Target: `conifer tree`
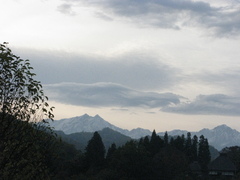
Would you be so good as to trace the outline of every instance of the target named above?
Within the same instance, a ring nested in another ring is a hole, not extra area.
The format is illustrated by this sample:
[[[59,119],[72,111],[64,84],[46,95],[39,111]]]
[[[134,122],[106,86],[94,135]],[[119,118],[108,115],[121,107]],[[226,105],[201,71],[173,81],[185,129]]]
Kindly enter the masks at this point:
[[[208,140],[202,135],[201,134],[199,141],[198,157],[198,161],[200,164],[202,168],[202,170],[206,172],[207,170],[207,166],[209,163],[211,159],[211,155],[210,154]]]
[[[191,134],[189,131],[187,134],[187,138],[185,142],[185,146],[184,149],[185,153],[188,158],[189,162],[192,162],[193,157],[191,156],[193,156],[192,153],[192,143]]]
[[[152,155],[154,155],[159,152],[160,148],[164,146],[164,141],[157,135],[155,130],[153,130],[152,135],[150,141],[150,151]]]
[[[165,147],[168,146],[169,142],[169,137],[167,131],[166,131],[164,135],[164,145]]]
[[[145,136],[143,140],[143,143],[145,147],[149,146],[150,141],[148,136]]]
[[[192,139],[192,149],[191,147],[193,161],[197,161],[198,159],[197,160],[198,156],[198,138],[195,134]]]
[[[168,143],[172,146],[174,146],[174,138],[172,136],[170,139],[170,143]]]
[[[116,145],[117,144],[113,143],[112,144],[109,148],[107,152],[106,158],[107,160],[111,158],[114,152],[117,150]]]
[[[185,141],[184,136],[176,136],[178,137],[174,140],[174,144],[175,148],[176,148],[181,151],[185,150],[184,149],[184,143]]]
[[[85,155],[87,166],[91,168],[99,167],[104,164],[105,149],[104,145],[102,141],[102,139],[98,132],[94,132],[94,134],[92,138],[90,139],[86,148],[86,152]]]

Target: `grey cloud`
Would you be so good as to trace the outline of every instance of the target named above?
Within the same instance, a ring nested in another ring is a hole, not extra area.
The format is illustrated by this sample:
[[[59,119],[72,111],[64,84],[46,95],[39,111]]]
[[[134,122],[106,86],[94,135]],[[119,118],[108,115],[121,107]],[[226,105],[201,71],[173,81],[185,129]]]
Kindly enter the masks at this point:
[[[63,103],[76,105],[92,107],[114,107],[114,106],[122,108],[123,107],[137,107],[154,108],[158,108],[170,105],[171,104],[179,104],[182,97],[171,93],[164,93],[148,92],[138,91],[118,84],[110,83],[81,84],[77,83],[61,83],[57,84],[45,85],[44,88],[47,93],[51,99]]]
[[[162,111],[174,113],[186,114],[205,115],[217,115],[236,116],[240,116],[240,109],[239,111],[240,103],[240,97],[226,96],[228,95],[218,94],[214,94],[212,95],[200,95],[194,100],[195,101],[182,103],[175,106],[167,107],[162,108]]]
[[[239,67],[235,67],[237,68],[225,68],[218,72],[203,72],[200,74],[193,74],[192,77],[199,83],[203,84],[227,91],[228,93],[238,95],[240,91],[240,71]]]
[[[204,26],[213,30],[212,34],[221,37],[225,37],[238,36],[240,31],[240,8],[239,8],[233,12],[223,12],[219,11],[214,14],[210,16],[209,16],[205,19],[202,17],[200,18],[203,25]]]
[[[86,5],[92,6],[96,6],[106,13],[108,18],[112,16],[112,19],[116,15],[125,18],[131,22],[140,24],[142,26],[153,26],[161,28],[166,28],[179,29],[184,26],[199,26],[204,28],[212,35],[221,36],[225,36],[238,35],[240,28],[240,6],[235,5],[224,7],[214,7],[209,3],[199,1],[183,0],[162,0],[160,1],[152,0],[90,0],[86,1],[78,0],[68,0],[68,2],[79,2]]]
[[[124,112],[129,111],[129,109],[123,108],[117,108],[119,109],[114,108],[110,110],[115,111],[120,111]]]
[[[76,13],[72,10],[72,6],[74,5],[68,3],[64,3],[64,4],[59,5],[57,8],[58,11],[64,14],[72,15],[76,15]]]
[[[114,19],[109,16],[101,12],[97,12],[95,13],[96,17],[103,19],[107,21],[114,21],[112,20]]]
[[[22,51],[20,55],[22,57],[28,57],[31,61],[38,79],[44,84],[48,84],[64,82],[74,82],[86,84],[101,82],[113,82],[137,89],[139,88],[147,90],[154,89],[159,89],[163,90],[176,85],[179,78],[179,70],[160,62],[154,57],[140,53],[131,54],[131,53],[116,57],[91,56],[77,55],[61,52],[52,52]],[[28,52],[28,54],[21,55],[23,52]]]

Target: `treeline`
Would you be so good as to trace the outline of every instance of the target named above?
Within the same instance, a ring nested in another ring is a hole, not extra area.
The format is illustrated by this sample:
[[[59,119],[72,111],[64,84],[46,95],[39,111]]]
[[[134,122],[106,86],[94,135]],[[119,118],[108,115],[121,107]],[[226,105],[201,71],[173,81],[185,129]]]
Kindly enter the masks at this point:
[[[202,136],[200,136],[199,140],[197,136],[191,137],[191,133],[188,133],[186,138],[184,135],[170,138],[166,132],[163,138],[157,135],[155,129],[150,137],[147,136],[138,140],[131,140],[124,145],[117,148],[115,144],[113,143],[106,153],[100,136],[96,131],[93,136],[93,137],[89,142],[86,148],[86,152],[84,154],[85,163],[83,163],[83,167],[79,172],[81,171],[84,177],[94,179],[187,179],[196,179],[195,175],[191,173],[189,166],[193,161],[198,161],[203,171],[203,173],[207,171],[207,166],[211,158],[209,150],[208,140]]]
[[[158,136],[154,130],[150,137],[147,136],[138,140],[131,140],[122,146],[118,147],[113,143],[106,151],[100,135],[96,131],[83,152],[75,149],[73,145],[70,145],[62,141],[55,135],[51,129],[40,124],[30,123],[14,119],[10,116],[6,117],[1,117],[0,163],[0,179],[8,180],[33,179],[39,180],[46,179],[60,180],[75,179],[101,179],[105,180],[110,179],[177,179],[195,178],[189,170],[189,166],[193,161],[198,161],[204,172],[210,160],[210,154],[207,139],[202,136],[198,139],[197,135],[192,138],[189,132],[186,138],[184,135],[175,137],[169,137],[166,132],[163,138]]]

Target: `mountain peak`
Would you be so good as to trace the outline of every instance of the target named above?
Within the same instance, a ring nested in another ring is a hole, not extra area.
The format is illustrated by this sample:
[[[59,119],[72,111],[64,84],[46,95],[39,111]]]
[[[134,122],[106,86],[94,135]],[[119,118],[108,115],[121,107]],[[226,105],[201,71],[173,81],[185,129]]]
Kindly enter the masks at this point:
[[[214,128],[213,130],[234,130],[225,124],[221,124],[223,125],[220,125]]]
[[[215,128],[222,127],[223,128],[227,128],[225,127],[229,128],[230,127],[225,124],[221,124],[223,125],[216,126]]]
[[[98,114],[93,117],[95,118],[101,118],[102,119]]]
[[[79,117],[91,117],[86,113],[83,115]]]
[[[109,123],[99,116],[98,114],[93,117],[94,116],[89,116],[88,114],[84,114],[84,115],[71,118],[67,119],[64,119],[56,121],[53,122],[52,125],[56,130],[62,130],[64,133],[69,134],[79,132],[93,132],[101,130],[106,127],[108,127],[112,129],[116,129],[118,128]]]

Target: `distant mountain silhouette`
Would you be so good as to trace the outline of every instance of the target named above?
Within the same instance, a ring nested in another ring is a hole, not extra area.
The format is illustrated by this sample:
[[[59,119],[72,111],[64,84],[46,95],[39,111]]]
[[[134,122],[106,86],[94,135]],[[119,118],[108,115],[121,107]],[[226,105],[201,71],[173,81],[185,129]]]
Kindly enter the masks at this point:
[[[126,136],[130,137],[134,139],[138,139],[142,137],[151,135],[151,131],[146,129],[138,128],[131,130],[131,131],[117,127],[106,121],[98,115],[93,117],[86,114],[82,115],[84,116],[80,116],[66,119],[58,120],[51,122],[50,121],[50,125],[54,127],[56,131],[57,130],[63,131],[66,134],[70,134],[84,132],[91,132],[100,131],[104,129],[104,128],[108,128],[118,132]],[[191,132],[192,136],[196,135],[199,137],[202,135],[208,139],[210,145],[214,147],[219,150],[223,149],[224,147],[231,146],[240,145],[240,132],[237,131],[225,125],[221,125],[211,129],[207,129],[205,128],[197,132]],[[182,135],[182,134],[186,135],[188,131],[184,130],[174,130],[167,133],[171,136]],[[157,135],[163,136],[166,132],[161,132]]]
[[[56,132],[58,136],[60,136],[62,140],[68,142],[69,144],[73,144],[76,148],[82,151],[84,151],[87,145],[89,140],[92,138],[94,133],[92,132],[81,132],[69,134],[66,134],[62,131],[54,131]],[[115,143],[117,147],[120,146],[124,145],[127,141],[131,140],[131,138],[120,133],[109,128],[105,128],[100,131],[98,131],[101,137],[103,142],[106,149],[106,152],[109,147],[110,147],[112,143]]]
[[[64,132],[66,134],[70,134],[78,132],[92,132],[99,131],[105,128],[109,128],[120,133],[130,137],[134,139],[138,139],[145,136],[150,135],[151,135],[151,131],[149,130],[140,128],[134,129],[130,131],[126,129],[122,129],[118,127],[113,125],[106,121],[98,115],[97,115],[93,117],[88,115],[89,114],[84,114],[83,116],[79,116],[71,118],[58,120],[52,122],[51,120],[50,124],[55,130],[59,130]]]
[[[205,128],[197,132],[191,132],[191,134],[192,136],[197,135],[199,138],[201,135],[205,135],[203,136],[208,139],[209,144],[216,148],[216,149],[220,151],[221,150],[225,147],[234,146],[238,145],[239,147],[240,145],[240,132],[227,126],[228,125],[221,125],[211,129],[209,129]],[[173,136],[184,134],[186,136],[188,131],[178,130],[168,131],[168,135]],[[164,135],[163,131],[162,133],[158,133],[158,135]]]

